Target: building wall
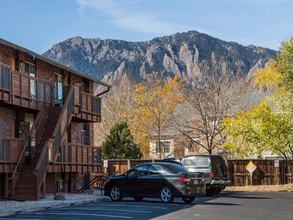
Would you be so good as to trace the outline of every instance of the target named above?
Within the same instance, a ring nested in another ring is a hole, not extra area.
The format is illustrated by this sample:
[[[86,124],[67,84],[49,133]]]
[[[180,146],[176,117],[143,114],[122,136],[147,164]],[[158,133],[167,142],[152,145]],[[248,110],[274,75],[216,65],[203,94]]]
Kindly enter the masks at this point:
[[[48,81],[53,82],[53,78],[54,68],[53,66],[48,64],[42,61],[38,60],[36,62],[36,71],[37,77]]]
[[[74,144],[80,144],[81,142],[81,130],[80,123],[72,122],[71,125],[71,143]]]
[[[4,63],[8,65],[12,64],[11,63],[12,49],[6,46],[0,44],[0,62]]]
[[[0,108],[0,137],[2,136],[11,137],[12,135],[12,124],[13,120],[14,112],[13,110],[1,107]]]
[[[54,73],[62,74],[63,85],[73,85],[76,83],[84,84],[86,92],[93,94],[93,82],[81,76],[76,75],[58,67],[34,57],[30,52],[21,52],[7,46],[0,44],[0,62],[12,66],[12,70],[14,70],[25,73],[25,63],[28,62],[35,65],[36,73],[36,77],[54,83]],[[26,121],[30,123],[30,127],[34,122],[34,118],[37,113],[35,110],[27,111],[25,108],[13,110],[8,108],[0,107],[0,137],[13,137],[14,130],[20,131],[22,122]],[[88,173],[88,170],[82,168],[82,171],[74,172],[68,172],[58,171],[54,173],[48,173],[46,180],[46,193],[55,193],[58,183],[63,184],[64,190],[65,192],[69,192],[75,189],[90,176],[95,175],[92,173]],[[71,142],[74,144],[81,144],[81,123],[75,122],[71,122]],[[94,123],[89,123],[88,144],[94,144],[94,133],[93,131]],[[22,135],[18,135],[18,138],[23,138]],[[4,178],[1,173],[0,180]],[[15,129],[15,124],[20,125]],[[18,121],[14,123],[16,116]],[[0,183],[0,189],[4,186]],[[86,164],[90,167],[92,164]],[[21,134],[24,132],[19,132],[17,133]],[[31,115],[27,112],[33,113]]]

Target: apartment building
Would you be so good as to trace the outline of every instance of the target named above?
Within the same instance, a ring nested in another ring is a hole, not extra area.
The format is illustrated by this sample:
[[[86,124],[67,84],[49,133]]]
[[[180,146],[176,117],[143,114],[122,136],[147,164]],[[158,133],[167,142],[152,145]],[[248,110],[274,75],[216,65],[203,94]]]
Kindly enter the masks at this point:
[[[94,132],[94,123],[101,123],[101,95],[109,91],[111,87],[107,84],[73,70],[26,49],[0,38],[0,197],[28,200],[37,200],[48,193],[65,192],[75,192],[97,175],[102,174],[101,148],[94,145],[94,135],[100,135]],[[100,89],[100,94],[95,94],[95,89],[98,85]]]

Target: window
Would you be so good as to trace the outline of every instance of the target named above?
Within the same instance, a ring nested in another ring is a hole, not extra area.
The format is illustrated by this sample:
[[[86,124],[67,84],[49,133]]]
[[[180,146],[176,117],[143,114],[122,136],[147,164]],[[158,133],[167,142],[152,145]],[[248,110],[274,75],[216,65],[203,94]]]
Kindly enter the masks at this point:
[[[101,162],[101,149],[95,149],[93,152],[93,163],[96,164],[100,164]]]
[[[10,90],[10,70],[8,68],[2,67],[4,68],[0,67],[0,88],[7,89],[5,90]]]
[[[161,145],[161,149],[163,149],[163,153],[168,154],[172,153],[171,152],[171,141],[169,140],[162,140],[160,141]],[[160,152],[160,147],[158,141],[156,141],[155,144],[155,151],[158,155]]]
[[[2,68],[5,70],[3,71],[4,75],[3,88],[9,90],[10,90],[10,70],[7,68]]]
[[[59,105],[57,104],[62,104],[63,102],[63,90],[62,79],[62,75],[55,73],[54,74],[54,99],[56,104]]]
[[[36,77],[35,65],[27,62],[25,64],[25,71],[28,75],[32,77]],[[31,98],[36,99],[36,81],[34,79],[30,79],[30,92]]]
[[[45,101],[44,86],[45,86],[44,83],[40,83],[40,81],[37,85],[38,97],[39,100],[43,102]]]
[[[147,171],[148,165],[143,165],[139,166],[130,171],[128,174],[129,177],[140,176],[146,175],[147,173]]]
[[[150,173],[153,174],[163,174],[164,172],[164,171],[161,166],[155,165],[151,165],[149,169]]]
[[[93,113],[97,114],[101,114],[101,102],[99,98],[94,97],[93,102]]]
[[[0,67],[0,88],[3,88],[2,81],[2,76],[3,78],[2,73],[2,67]]]
[[[11,150],[10,140],[0,140],[0,160],[10,160],[10,156],[11,154],[10,150]]]
[[[90,144],[89,143],[88,137],[89,129],[88,124],[86,123],[81,123],[81,144],[86,145]]]

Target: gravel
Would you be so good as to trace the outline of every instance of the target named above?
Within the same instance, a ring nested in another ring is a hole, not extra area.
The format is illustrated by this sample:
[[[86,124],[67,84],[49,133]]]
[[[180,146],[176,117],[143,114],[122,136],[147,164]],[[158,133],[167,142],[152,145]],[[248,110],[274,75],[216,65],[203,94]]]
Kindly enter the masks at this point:
[[[264,192],[293,192],[293,184],[287,184],[283,185],[263,185],[245,186],[230,186],[226,187],[225,191],[240,191],[257,192],[259,191]]]

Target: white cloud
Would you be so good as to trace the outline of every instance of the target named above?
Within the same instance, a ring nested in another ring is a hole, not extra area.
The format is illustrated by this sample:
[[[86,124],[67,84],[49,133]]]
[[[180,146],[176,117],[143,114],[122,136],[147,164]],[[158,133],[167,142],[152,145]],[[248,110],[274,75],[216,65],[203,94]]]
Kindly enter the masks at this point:
[[[184,31],[192,29],[192,28],[184,25],[176,24],[160,20],[159,17],[154,14],[148,14],[139,10],[136,6],[141,1],[137,0],[122,1],[116,0],[106,0],[108,1],[100,0],[76,0],[80,6],[80,10],[84,12],[87,10],[93,10],[98,13],[105,15],[110,23],[117,27],[133,31],[144,33],[162,35],[166,34],[170,34],[176,32]]]

